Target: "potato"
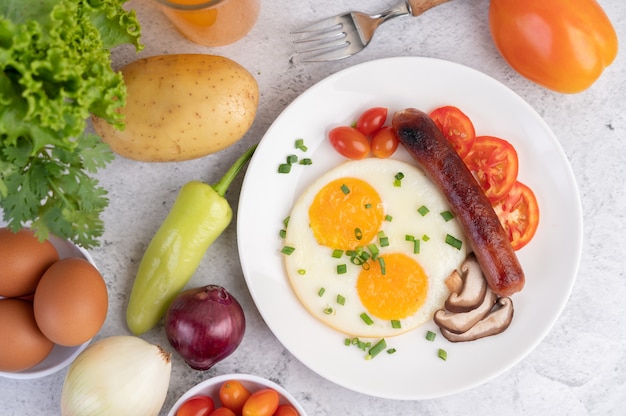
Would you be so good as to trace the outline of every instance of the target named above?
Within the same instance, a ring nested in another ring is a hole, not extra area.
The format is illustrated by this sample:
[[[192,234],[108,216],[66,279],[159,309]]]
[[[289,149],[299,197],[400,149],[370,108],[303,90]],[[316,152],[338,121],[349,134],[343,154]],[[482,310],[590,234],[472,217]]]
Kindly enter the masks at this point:
[[[150,57],[133,62],[121,69],[127,88],[127,103],[120,111],[124,114],[126,127],[122,132],[98,117],[92,117],[95,130],[114,152],[129,159],[151,162],[181,161],[199,158],[226,148],[242,138],[254,121],[258,104],[258,84],[252,75],[238,63],[221,56],[198,54],[176,54]]]

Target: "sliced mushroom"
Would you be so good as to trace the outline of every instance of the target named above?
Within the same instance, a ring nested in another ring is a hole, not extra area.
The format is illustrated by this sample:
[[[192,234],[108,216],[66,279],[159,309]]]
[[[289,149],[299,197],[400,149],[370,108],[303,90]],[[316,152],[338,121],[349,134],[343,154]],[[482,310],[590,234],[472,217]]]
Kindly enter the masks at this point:
[[[462,289],[463,285],[463,280],[458,270],[453,270],[451,274],[446,278],[445,283],[450,293],[460,293]]]
[[[483,302],[487,289],[487,283],[480,266],[474,254],[470,253],[461,265],[461,275],[463,279],[463,287],[461,293],[452,293],[445,302],[445,308],[451,312],[467,312],[478,307]]]
[[[483,301],[479,306],[474,309],[467,312],[456,313],[447,311],[442,309],[437,311],[434,315],[434,321],[442,330],[444,329],[450,332],[460,334],[466,332],[481,320],[487,316],[492,309],[498,298],[494,292],[487,288]]]
[[[500,333],[507,329],[512,320],[514,312],[513,304],[510,298],[504,297],[498,299],[496,308],[483,319],[467,331],[461,334],[456,334],[445,329],[441,329],[442,335],[451,342],[462,342],[475,340]]]

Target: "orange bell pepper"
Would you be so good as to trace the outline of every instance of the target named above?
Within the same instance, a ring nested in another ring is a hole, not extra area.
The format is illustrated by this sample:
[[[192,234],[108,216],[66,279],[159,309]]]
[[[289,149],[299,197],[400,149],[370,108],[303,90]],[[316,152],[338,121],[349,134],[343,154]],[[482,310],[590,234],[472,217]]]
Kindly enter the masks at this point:
[[[618,39],[614,28],[601,6],[594,0],[490,0],[489,21],[492,38],[496,47],[507,62],[521,75],[542,86],[561,93],[575,93],[585,90],[598,79],[606,67],[612,63],[617,55]]]

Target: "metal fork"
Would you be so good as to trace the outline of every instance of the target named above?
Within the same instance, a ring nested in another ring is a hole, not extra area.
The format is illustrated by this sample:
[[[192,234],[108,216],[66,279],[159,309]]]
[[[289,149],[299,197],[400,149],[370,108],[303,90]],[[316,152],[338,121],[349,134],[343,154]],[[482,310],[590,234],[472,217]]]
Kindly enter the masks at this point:
[[[377,14],[371,15],[354,11],[322,20],[303,28],[290,32],[302,36],[293,42],[306,48],[295,51],[302,56],[302,62],[329,61],[346,58],[357,53],[366,47],[372,39],[375,31],[381,24],[393,18],[407,15],[418,16],[433,7],[446,2],[450,0],[405,0],[397,5]]]

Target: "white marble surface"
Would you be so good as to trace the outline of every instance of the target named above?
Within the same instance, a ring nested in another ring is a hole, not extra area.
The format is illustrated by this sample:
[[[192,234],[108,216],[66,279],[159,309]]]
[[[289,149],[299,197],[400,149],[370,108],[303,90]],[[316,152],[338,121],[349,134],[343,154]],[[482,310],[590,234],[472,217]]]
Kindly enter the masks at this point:
[[[90,251],[108,283],[110,298],[109,315],[98,337],[128,333],[123,317],[133,275],[147,243],[166,214],[181,185],[192,179],[215,181],[246,147],[259,140],[278,114],[302,92],[330,74],[363,61],[395,56],[422,56],[446,59],[480,70],[511,88],[538,111],[555,133],[571,163],[581,194],[584,219],[584,246],[579,275],[567,306],[551,331],[532,353],[504,374],[476,388],[444,398],[424,401],[395,401],[369,397],[335,385],[305,367],[280,344],[263,321],[246,288],[237,253],[235,226],[229,227],[208,252],[190,285],[214,283],[225,285],[244,306],[249,324],[243,343],[234,354],[205,373],[191,370],[178,358],[174,359],[171,384],[162,415],[184,391],[205,378],[230,372],[252,373],[273,379],[294,394],[311,416],[405,414],[434,415],[620,415],[626,412],[626,262],[623,251],[626,228],[626,158],[623,145],[626,138],[626,58],[623,51],[590,90],[574,95],[563,95],[546,90],[522,78],[502,61],[490,39],[487,21],[488,0],[455,0],[437,7],[418,18],[403,18],[383,24],[369,48],[352,58],[333,63],[298,64],[288,32],[308,22],[353,8],[374,13],[395,1],[263,0],[259,21],[247,38],[231,46],[211,49],[194,45],[181,37],[149,0],[131,0],[128,5],[135,8],[143,27],[145,49],[139,56],[194,52],[219,54],[238,61],[257,77],[261,94],[258,115],[252,128],[242,141],[218,154],[191,162],[164,164],[139,163],[118,158],[98,176],[110,193],[110,206],[105,213],[106,231],[100,248]],[[60,396],[65,370],[39,380],[0,379],[0,415],[58,415]],[[620,0],[600,0],[622,40],[626,39],[626,3]],[[117,68],[139,57],[129,47],[114,50],[114,64]],[[162,327],[158,327],[143,337],[154,343],[167,344]],[[234,184],[227,196],[233,207],[237,206],[241,177]]]

